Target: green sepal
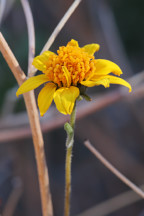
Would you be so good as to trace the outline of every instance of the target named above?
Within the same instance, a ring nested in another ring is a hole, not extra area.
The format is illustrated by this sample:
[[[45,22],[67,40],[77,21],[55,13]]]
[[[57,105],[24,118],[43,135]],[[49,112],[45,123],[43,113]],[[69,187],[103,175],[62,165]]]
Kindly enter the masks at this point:
[[[77,101],[79,101],[83,100],[83,98],[80,94],[77,99]]]
[[[83,94],[82,97],[87,101],[92,101],[92,100],[87,94]]]

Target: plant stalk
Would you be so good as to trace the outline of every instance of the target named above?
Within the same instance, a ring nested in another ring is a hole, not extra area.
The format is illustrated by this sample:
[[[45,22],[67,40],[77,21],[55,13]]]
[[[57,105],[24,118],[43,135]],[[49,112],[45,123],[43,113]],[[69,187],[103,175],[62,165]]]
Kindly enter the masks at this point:
[[[71,168],[72,156],[72,152],[74,140],[74,130],[76,115],[76,106],[74,106],[74,108],[71,114],[70,119],[70,123],[66,123],[64,127],[67,133],[66,150],[66,154],[65,171],[65,201],[64,212],[64,216],[69,216],[70,214],[70,204],[71,188]]]

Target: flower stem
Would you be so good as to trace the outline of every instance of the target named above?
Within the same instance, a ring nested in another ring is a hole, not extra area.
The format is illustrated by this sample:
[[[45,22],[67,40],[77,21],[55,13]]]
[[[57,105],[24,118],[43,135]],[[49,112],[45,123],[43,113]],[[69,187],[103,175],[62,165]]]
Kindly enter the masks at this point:
[[[70,214],[70,203],[71,187],[71,167],[72,155],[72,151],[74,140],[74,130],[76,115],[76,106],[74,106],[73,112],[71,114],[70,119],[70,123],[66,123],[64,126],[64,130],[65,129],[67,133],[66,148],[66,154],[65,171],[65,201],[64,212],[64,216],[69,216]]]

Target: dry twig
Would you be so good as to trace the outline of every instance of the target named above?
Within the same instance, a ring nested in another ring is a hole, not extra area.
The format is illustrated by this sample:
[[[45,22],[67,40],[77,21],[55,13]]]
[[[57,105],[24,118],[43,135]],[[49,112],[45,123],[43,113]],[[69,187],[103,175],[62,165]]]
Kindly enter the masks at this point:
[[[67,11],[56,27],[46,43],[42,50],[40,54],[44,52],[45,51],[49,50],[49,49],[53,43],[57,36],[64,26],[72,14],[78,6],[82,0],[75,0],[68,10]],[[32,73],[35,74],[37,70],[38,69],[33,69]]]
[[[130,191],[126,191],[128,192],[125,192],[112,198],[105,201],[91,208],[86,210],[78,215],[79,216],[89,216],[87,215],[94,216],[106,216],[119,210],[120,209],[132,204],[136,202],[141,200],[142,198],[135,193],[136,192]],[[144,190],[144,186],[143,184],[140,188],[143,190]]]
[[[29,92],[24,94],[24,98],[27,110],[31,128],[32,132],[32,136],[34,145],[35,152],[38,171],[38,175],[40,187],[40,193],[41,197],[42,205],[43,216],[51,216],[53,215],[50,191],[49,186],[48,172],[47,168],[46,163],[44,148],[44,144],[41,130],[39,120],[35,99],[33,90]],[[0,50],[2,54],[10,68],[18,83],[20,86],[26,79],[26,77],[24,73],[20,67],[19,64],[16,59],[9,47],[2,34],[0,32]]]
[[[2,215],[5,216],[13,216],[14,214],[15,209],[18,203],[23,191],[23,187],[22,184],[21,179],[18,178],[20,177],[15,177],[17,178],[13,179],[13,187],[12,192],[11,192],[9,197],[6,203],[4,208],[3,213]]]
[[[0,25],[1,25],[3,17],[6,4],[6,0],[0,0]]]
[[[85,146],[101,161],[111,172],[115,175],[124,183],[128,186],[134,191],[141,197],[144,198],[144,192],[137,186],[133,183],[119,171],[107,160],[98,152],[99,151],[95,149],[88,140],[84,142]]]
[[[29,48],[28,63],[28,75],[29,77],[33,76],[32,69],[33,69],[32,62],[35,55],[35,34],[34,25],[33,18],[30,6],[28,0],[21,0],[22,5],[24,10],[26,20],[28,31]]]
[[[96,97],[96,99],[89,103],[81,103],[77,110],[77,119],[79,119],[95,112],[115,102],[121,98],[121,96],[120,92],[111,92],[113,93],[108,93],[102,96]],[[42,125],[42,128],[43,132],[52,130],[61,126],[67,121],[69,120],[68,116],[62,115],[55,110],[51,115],[46,118],[43,117],[41,127]],[[1,131],[0,134],[0,142],[4,142],[10,140],[14,140],[31,136],[31,133],[29,129],[30,128],[22,127],[15,127],[17,128],[12,127],[12,129],[6,129]],[[49,121],[47,120],[48,118],[49,120]]]
[[[125,98],[129,98],[127,99],[132,101],[138,98],[142,98],[144,95],[144,85],[142,84],[138,86],[137,86],[133,92],[129,95],[126,91],[119,91],[123,88],[118,89],[117,91],[115,90],[111,92],[96,96],[93,99],[90,103],[81,102],[78,107],[77,112],[77,120],[87,116],[104,108]],[[0,127],[1,128],[6,128],[0,131],[0,140],[1,144],[3,142],[21,139],[23,138],[27,138],[31,136],[31,132],[27,126],[26,118],[23,112],[22,114],[12,115],[7,118],[7,120],[5,116],[5,120],[1,120]],[[62,115],[55,110],[51,110],[53,109],[51,107],[49,111],[50,115],[47,115],[42,118],[41,119],[41,123],[42,131],[45,132],[50,131],[57,128],[61,126],[67,121],[68,121],[68,117],[64,115]]]

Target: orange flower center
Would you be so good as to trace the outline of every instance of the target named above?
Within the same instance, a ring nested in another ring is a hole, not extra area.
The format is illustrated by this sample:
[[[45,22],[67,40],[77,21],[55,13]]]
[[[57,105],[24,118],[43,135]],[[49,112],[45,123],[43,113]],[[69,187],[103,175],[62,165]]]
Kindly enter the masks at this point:
[[[65,66],[70,74],[71,80],[71,85],[73,86],[77,86],[77,84],[86,79],[90,75],[94,72],[95,68],[95,62],[94,57],[93,55],[89,55],[88,53],[84,51],[84,49],[77,46],[73,46],[73,42],[69,42],[66,46],[59,47],[59,50],[57,50],[58,55],[54,54],[50,55],[48,60],[46,63],[46,69],[44,72],[48,77],[50,81],[52,81],[58,85],[58,87],[63,87],[61,86],[67,87],[67,80],[64,73],[62,69],[63,66]]]

